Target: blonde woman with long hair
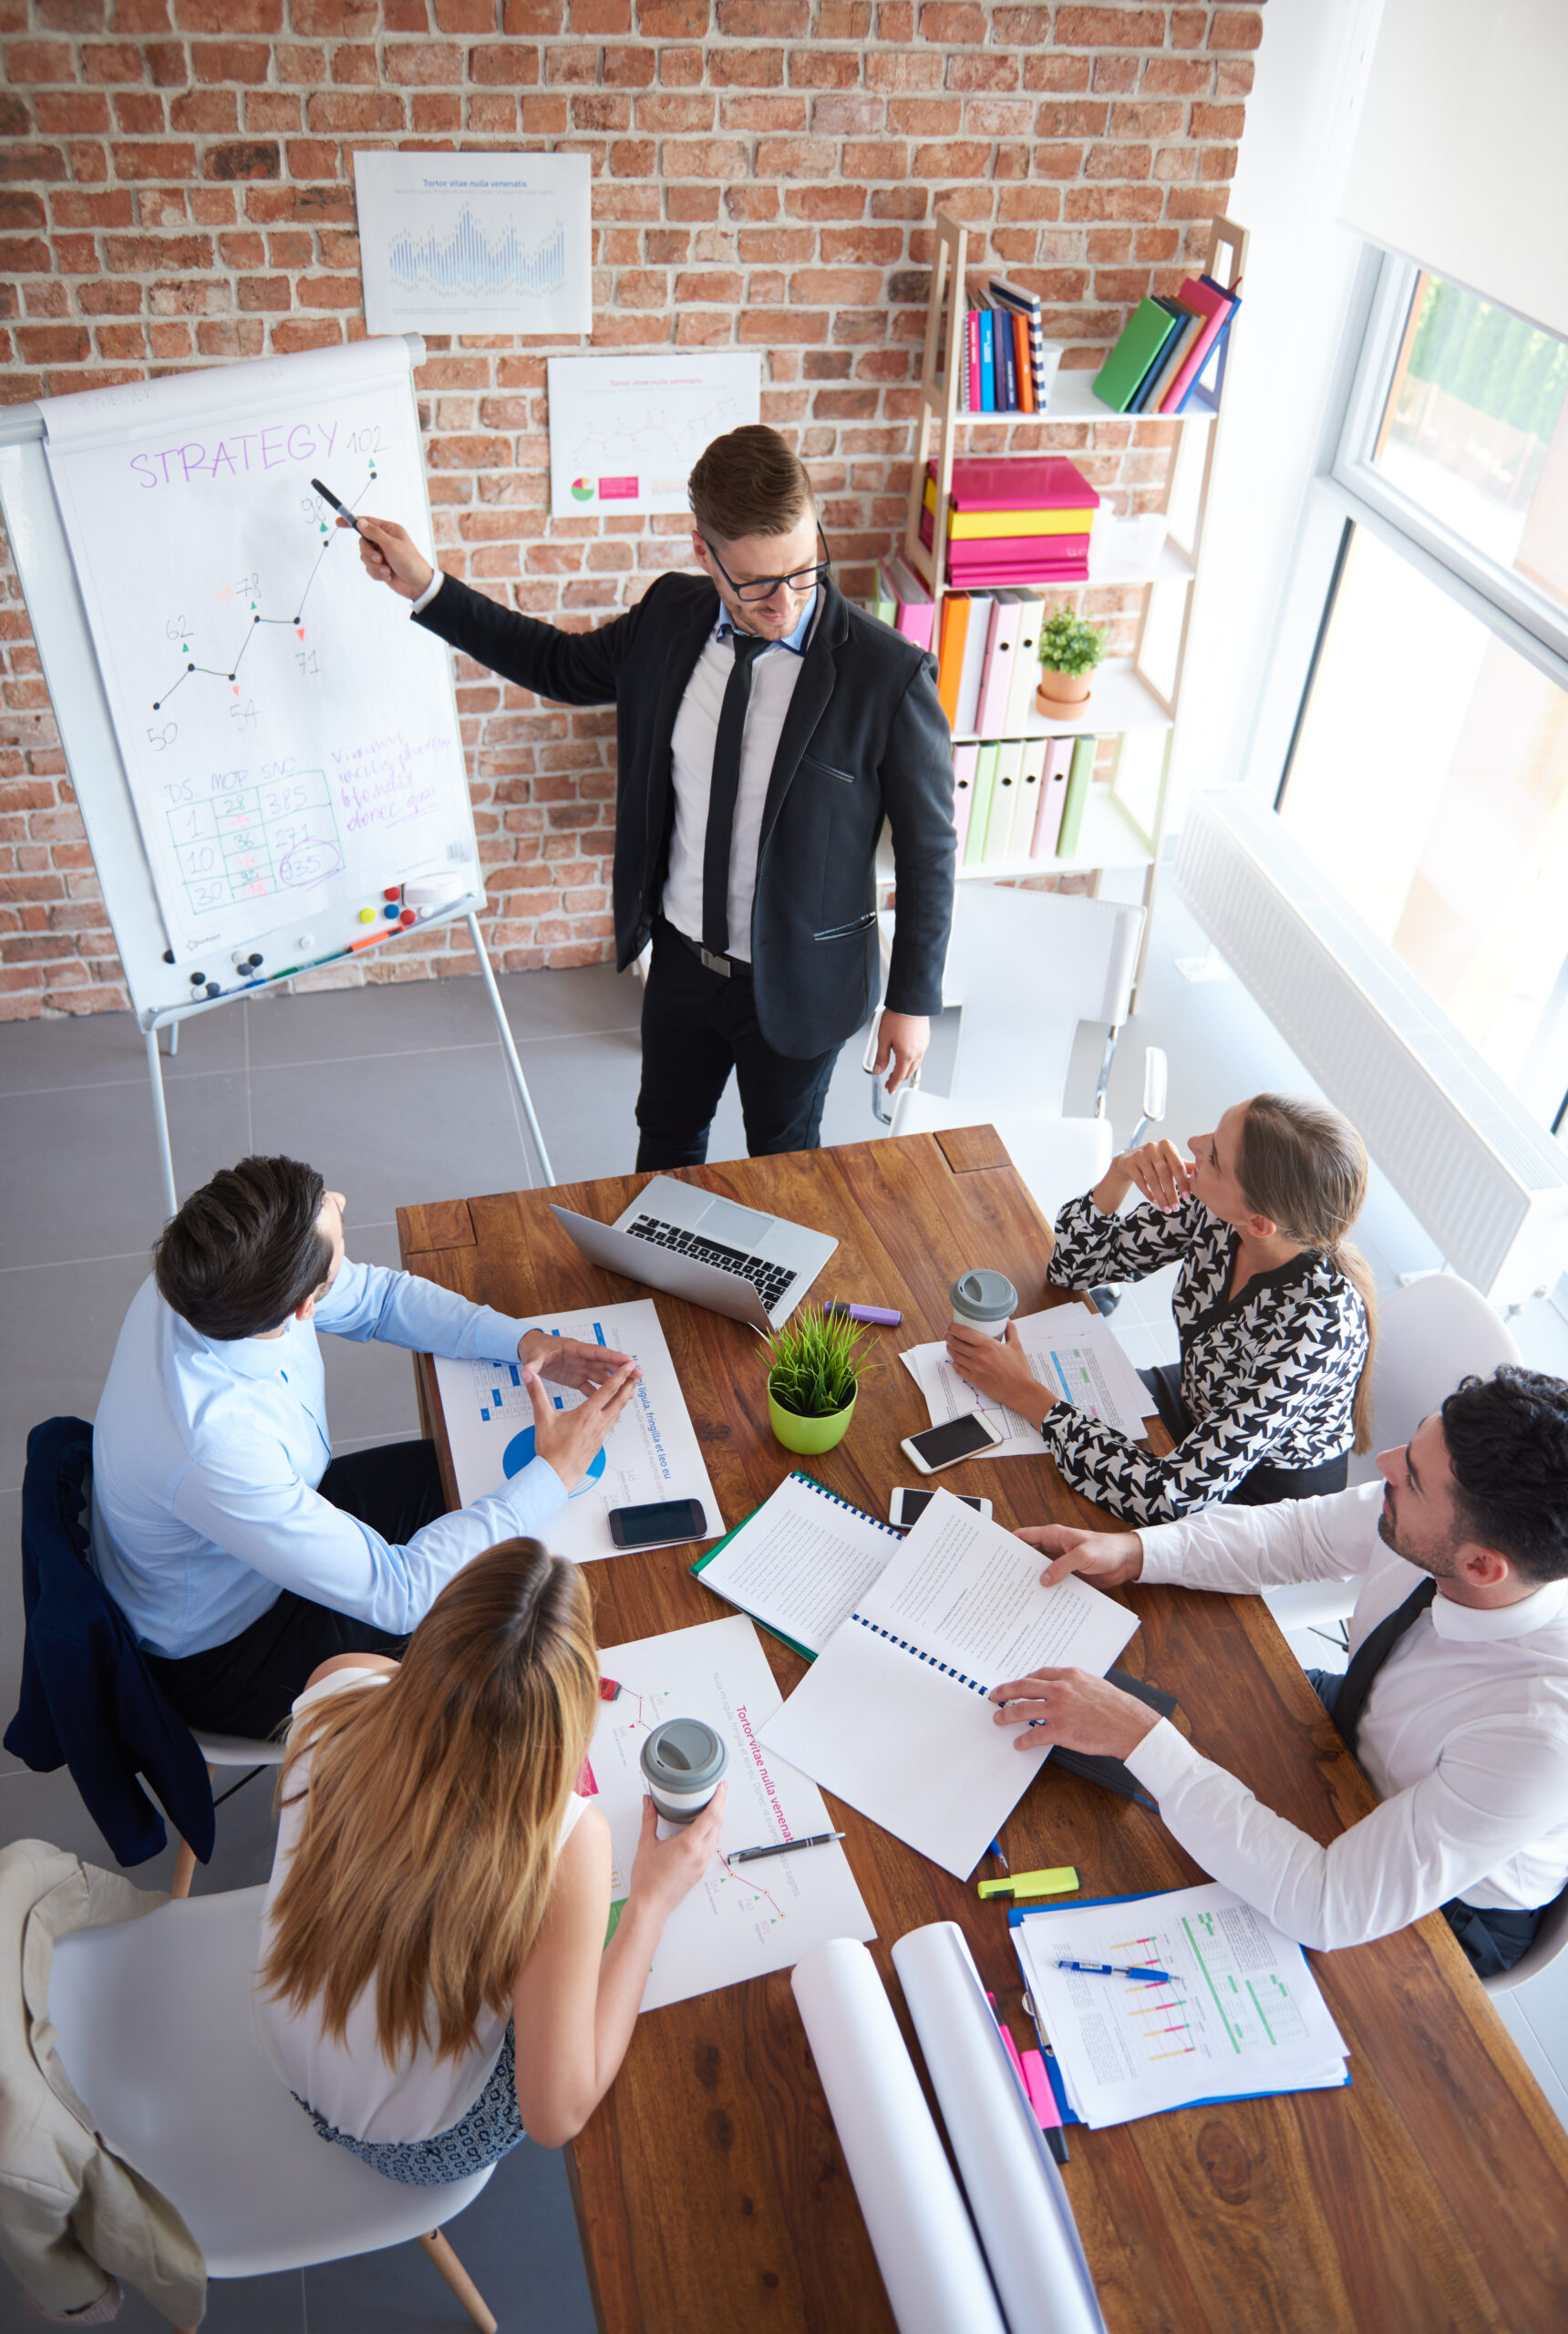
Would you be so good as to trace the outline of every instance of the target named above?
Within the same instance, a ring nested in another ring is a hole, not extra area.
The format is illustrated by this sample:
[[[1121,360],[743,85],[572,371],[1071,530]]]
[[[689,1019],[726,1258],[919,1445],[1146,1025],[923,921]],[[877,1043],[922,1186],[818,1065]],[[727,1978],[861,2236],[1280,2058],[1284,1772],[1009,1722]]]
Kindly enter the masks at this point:
[[[700,1879],[718,1844],[725,1790],[687,1828],[661,1842],[650,1801],[614,1936],[604,1946],[612,1897],[609,1829],[601,1812],[575,1792],[598,1710],[599,1673],[587,1585],[576,1565],[522,1538],[480,1554],[444,1588],[398,1661],[351,1654],[323,1663],[298,1699],[279,1786],[280,1834],[263,1922],[260,2008],[263,2040],[278,2073],[323,2134],[389,2176],[417,2185],[448,2183],[497,2160],[525,2136],[555,2147],[579,2132],[614,2079],[629,2043],[654,1953],[669,1914]]]
[[[1367,1157],[1359,1137],[1336,1112],[1310,1101],[1266,1092],[1225,1110],[1213,1131],[1191,1138],[1191,1162],[1165,1139],[1118,1156],[1099,1184],[1059,1212],[1048,1282],[1078,1289],[1144,1277],[1176,1261],[1181,1266],[1172,1300],[1181,1350],[1181,1368],[1142,1373],[1176,1447],[1163,1459],[1064,1401],[1035,1379],[1011,1325],[1005,1344],[953,1323],[947,1337],[951,1358],[979,1391],[1037,1423],[1065,1482],[1132,1525],[1169,1521],[1214,1501],[1253,1505],[1319,1495],[1346,1487],[1349,1453],[1371,1447],[1370,1371],[1376,1317],[1372,1275],[1347,1236],[1366,1197]],[[1119,1203],[1135,1189],[1144,1203],[1122,1217]]]

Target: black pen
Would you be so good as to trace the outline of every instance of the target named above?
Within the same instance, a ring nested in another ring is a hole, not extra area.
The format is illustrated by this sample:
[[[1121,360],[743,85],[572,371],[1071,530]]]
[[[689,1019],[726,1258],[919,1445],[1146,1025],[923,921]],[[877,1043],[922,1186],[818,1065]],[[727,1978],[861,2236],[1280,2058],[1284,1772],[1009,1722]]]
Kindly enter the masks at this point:
[[[830,1832],[821,1834],[751,1847],[729,1853],[724,1860],[730,1864],[765,1858],[839,1841],[846,1835],[841,1832]]]
[[[360,523],[352,510],[339,500],[319,479],[312,478],[310,481],[313,490],[318,494],[358,532]]]

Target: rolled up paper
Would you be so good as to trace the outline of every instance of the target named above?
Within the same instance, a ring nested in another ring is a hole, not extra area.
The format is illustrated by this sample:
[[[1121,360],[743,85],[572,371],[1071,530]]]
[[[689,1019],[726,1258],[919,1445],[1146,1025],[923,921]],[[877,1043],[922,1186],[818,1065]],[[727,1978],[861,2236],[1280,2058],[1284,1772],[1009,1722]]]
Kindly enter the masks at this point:
[[[1016,2072],[964,1935],[954,1923],[936,1923],[906,1935],[892,1946],[892,1958],[1011,2334],[1105,2334],[1103,2319],[1061,2174],[1048,2151],[1022,2080]]]
[[[882,1981],[864,1945],[841,1937],[805,1953],[791,1975],[794,1994],[900,2334],[1006,2334],[983,2255]]]

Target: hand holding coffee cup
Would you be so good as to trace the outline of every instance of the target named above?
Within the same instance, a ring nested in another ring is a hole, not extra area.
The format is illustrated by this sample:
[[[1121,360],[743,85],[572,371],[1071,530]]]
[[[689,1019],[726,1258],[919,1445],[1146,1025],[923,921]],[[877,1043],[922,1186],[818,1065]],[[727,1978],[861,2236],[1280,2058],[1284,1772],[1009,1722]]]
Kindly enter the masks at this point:
[[[1018,1306],[1017,1293],[1006,1275],[987,1268],[977,1268],[959,1276],[951,1286],[954,1313],[946,1340],[949,1356],[962,1375],[989,1404],[1004,1405],[1037,1424],[1055,1399],[1035,1377],[1011,1319]]]
[[[954,1323],[1000,1341],[1006,1335],[1007,1323],[1018,1308],[1019,1296],[1007,1275],[990,1268],[972,1268],[956,1278],[951,1286],[950,1299]]]

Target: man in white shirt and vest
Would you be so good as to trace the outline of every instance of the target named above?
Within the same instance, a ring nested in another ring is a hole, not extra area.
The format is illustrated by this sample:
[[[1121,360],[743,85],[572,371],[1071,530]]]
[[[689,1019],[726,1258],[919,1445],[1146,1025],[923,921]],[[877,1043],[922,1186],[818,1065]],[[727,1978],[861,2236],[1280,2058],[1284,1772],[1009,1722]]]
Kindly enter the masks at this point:
[[[643,1015],[638,1169],[671,1168],[704,1160],[713,1112],[733,1069],[752,1156],[815,1146],[834,1060],[877,1002],[880,981],[874,858],[884,822],[891,827],[897,909],[879,1046],[891,1089],[919,1065],[940,1000],[955,871],[951,740],[930,656],[843,598],[832,582],[810,480],[779,433],[756,424],[713,441],[691,472],[692,551],[703,574],[664,574],[632,609],[590,632],[571,633],[513,612],[428,564],[402,527],[363,515],[357,522],[366,570],[410,603],[415,621],[493,671],[556,703],[617,707],[617,773],[613,904],[617,961],[623,969],[654,941]]]
[[[1123,1759],[1182,1846],[1204,1869],[1304,1945],[1327,1950],[1368,1942],[1440,1908],[1482,1977],[1511,1967],[1532,1941],[1541,1913],[1568,1880],[1568,1382],[1507,1366],[1485,1380],[1468,1377],[1403,1448],[1377,1455],[1382,1481],[1310,1501],[1250,1509],[1214,1505],[1180,1523],[1115,1534],[1037,1526],[1020,1535],[1052,1557],[1047,1585],[1074,1573],[1108,1586],[1137,1581],[1241,1594],[1307,1579],[1359,1579],[1345,1674],[1308,1673],[1382,1803],[1326,1848],[1272,1811],[1139,1700],[1081,1670],[1047,1668],[994,1689],[997,1724],[1040,1727],[1062,1748]]]

